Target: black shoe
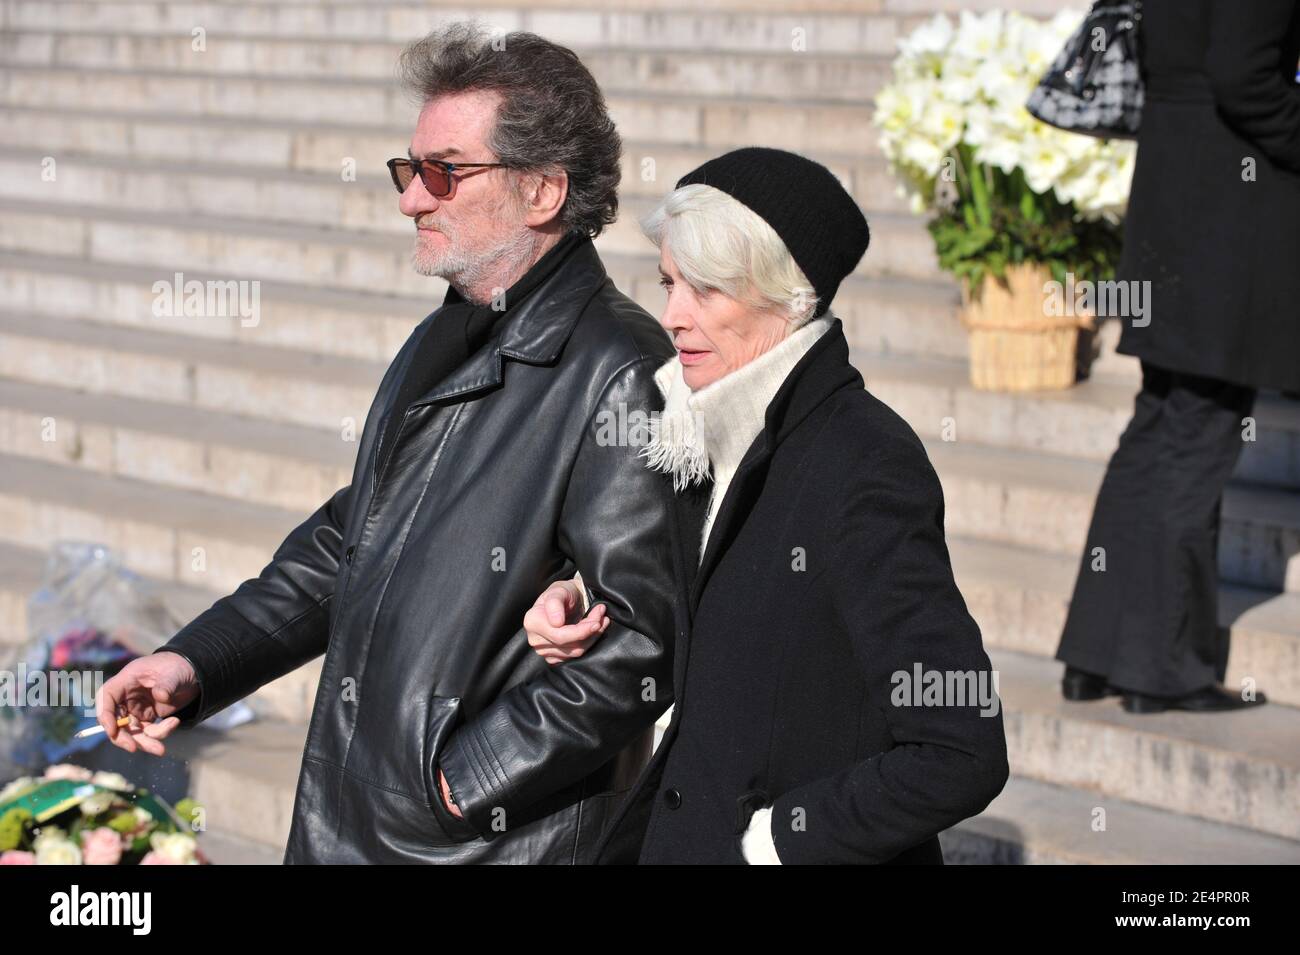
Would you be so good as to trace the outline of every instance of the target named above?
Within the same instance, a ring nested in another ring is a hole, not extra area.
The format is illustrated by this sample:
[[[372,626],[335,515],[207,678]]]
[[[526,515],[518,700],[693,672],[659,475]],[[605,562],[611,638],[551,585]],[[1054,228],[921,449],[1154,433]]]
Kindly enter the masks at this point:
[[[1258,706],[1268,702],[1264,693],[1258,693],[1255,699],[1248,700],[1217,685],[1212,685],[1178,697],[1162,697],[1127,691],[1123,693],[1122,705],[1125,711],[1136,714],[1148,714],[1174,710],[1193,712],[1226,712]]]
[[[1067,701],[1092,701],[1119,694],[1120,690],[1110,685],[1104,677],[1067,665],[1061,684],[1062,694]]]

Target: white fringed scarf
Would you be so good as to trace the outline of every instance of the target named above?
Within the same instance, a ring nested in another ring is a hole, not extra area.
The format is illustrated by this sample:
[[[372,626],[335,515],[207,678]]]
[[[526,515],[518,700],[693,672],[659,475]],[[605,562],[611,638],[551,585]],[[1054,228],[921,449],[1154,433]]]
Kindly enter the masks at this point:
[[[701,557],[717,511],[742,457],[762,429],[769,404],[796,364],[831,326],[834,318],[825,316],[805,324],[756,359],[694,393],[685,383],[679,356],[669,360],[656,372],[655,379],[665,400],[664,412],[650,421],[650,442],[639,452],[650,468],[672,474],[677,493],[712,476],[714,484],[701,542]]]

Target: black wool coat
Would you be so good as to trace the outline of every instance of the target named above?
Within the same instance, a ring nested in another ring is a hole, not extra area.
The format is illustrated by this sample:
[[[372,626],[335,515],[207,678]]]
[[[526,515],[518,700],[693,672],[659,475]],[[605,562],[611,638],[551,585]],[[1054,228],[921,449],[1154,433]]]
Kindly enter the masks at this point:
[[[1146,95],[1118,278],[1152,283],[1145,327],[1123,317],[1119,351],[1170,369],[1257,387],[1300,389],[1300,87],[1295,81],[1300,43],[1300,0],[1144,0],[1141,28]]]
[[[773,836],[782,863],[942,863],[938,832],[984,809],[1009,778],[1001,706],[958,705],[951,695],[942,705],[898,705],[898,673],[913,678],[916,669],[963,676],[995,688],[979,631],[955,585],[944,538],[942,489],[920,441],[905,421],[869,393],[851,364],[841,321],[836,320],[793,370],[768,407],[765,427],[748,450],[720,506],[702,563],[696,564],[707,488],[681,497],[679,566],[687,585],[675,654],[674,714],[663,740],[596,849],[598,863],[744,863],[739,837],[756,809],[773,804]]]

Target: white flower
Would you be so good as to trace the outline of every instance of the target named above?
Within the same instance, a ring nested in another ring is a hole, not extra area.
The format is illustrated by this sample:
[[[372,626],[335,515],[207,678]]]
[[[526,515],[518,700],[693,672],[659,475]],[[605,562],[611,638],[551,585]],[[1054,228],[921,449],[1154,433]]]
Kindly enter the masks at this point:
[[[1058,50],[1080,25],[1085,15],[1084,10],[1074,9],[1064,9],[1059,11],[1048,21],[1042,26],[1043,42],[1055,44]]]
[[[911,208],[919,212],[943,203],[938,181],[947,156],[963,144],[973,149],[976,161],[1011,174],[1021,168],[1030,187],[1037,193],[1053,192],[1084,216],[1115,218],[1123,212],[1132,175],[1132,152],[1088,137],[1066,133],[1038,121],[1024,108],[1031,91],[1082,18],[1082,11],[1062,11],[1046,23],[1017,13],[993,10],[983,14],[961,13],[956,23],[939,13],[899,40],[892,80],[877,93],[874,118],[882,151]]]
[[[874,121],[879,128],[888,133],[897,134],[909,129],[917,123],[922,115],[929,91],[924,81],[907,81],[903,83],[890,85],[881,89],[876,98]]]
[[[50,765],[46,770],[43,777],[45,781],[59,780],[88,781],[92,779],[92,772],[86,768],[67,763]]]
[[[79,808],[82,814],[86,816],[94,816],[106,811],[111,807],[115,797],[112,792],[97,791],[82,801]]]
[[[937,148],[944,153],[961,140],[964,124],[962,112],[957,105],[936,97],[927,104],[918,130],[930,139]]]
[[[183,833],[155,833],[150,836],[150,844],[153,851],[166,858],[173,864],[198,864],[196,853],[197,844],[194,838]]]
[[[1070,163],[1089,161],[1105,158],[1102,153],[1099,140],[1088,136],[1074,134],[1052,128],[1044,124],[1039,123],[1045,135],[1049,135],[1057,144]]]
[[[980,63],[974,74],[976,84],[983,97],[1008,109],[1022,107],[1032,89],[1033,81],[1026,73],[1022,63],[1007,56],[992,56]]]
[[[34,845],[37,865],[82,865],[82,854],[80,848],[74,843],[66,838],[54,837],[48,837],[43,839],[38,838]]]
[[[960,57],[949,57],[943,67],[938,83],[938,93],[944,98],[954,103],[967,104],[977,101],[982,92],[977,76],[978,64]]]
[[[966,110],[966,122],[965,131],[962,138],[964,142],[973,147],[978,147],[987,142],[993,133],[992,113],[988,106],[981,102],[970,103]]]
[[[1010,55],[1018,55],[1025,43],[1028,37],[1036,34],[1038,27],[1037,22],[1014,11],[1009,11],[1005,14],[1001,38],[1002,48]]]
[[[903,142],[899,157],[901,161],[915,167],[930,178],[936,177],[942,166],[942,162],[946,154],[945,150],[934,142],[919,135],[912,135]]]
[[[897,41],[897,47],[904,57],[914,58],[929,55],[937,55],[946,52],[953,38],[954,31],[952,22],[943,14],[937,14],[916,28],[907,36]]]
[[[124,792],[132,792],[135,787],[122,775],[115,773],[101,771],[95,773],[91,780],[96,785]]]
[[[1056,180],[1065,170],[1068,165],[1068,159],[1057,143],[1048,137],[1035,137],[1026,138],[1021,147],[1019,165],[1024,170],[1026,184],[1036,193],[1045,193],[1052,188]]]
[[[1000,10],[992,10],[982,16],[966,11],[961,12],[959,25],[951,47],[952,52],[980,63],[1002,47],[1003,15]]]
[[[976,160],[983,164],[996,167],[1007,174],[1012,173],[1020,163],[1021,157],[1020,140],[1003,135],[999,135],[989,139],[976,152]]]
[[[1024,100],[1013,95],[995,100],[991,108],[992,119],[998,134],[1017,141],[1051,128],[1042,123],[1030,114],[1024,106]]]

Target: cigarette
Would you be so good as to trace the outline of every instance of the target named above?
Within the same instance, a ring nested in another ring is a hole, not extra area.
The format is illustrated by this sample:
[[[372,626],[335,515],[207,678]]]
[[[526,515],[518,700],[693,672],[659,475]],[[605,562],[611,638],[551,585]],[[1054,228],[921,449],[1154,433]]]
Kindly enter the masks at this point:
[[[74,738],[85,738],[96,734],[105,732],[103,726],[98,724],[93,727],[88,728],[78,732],[74,736]],[[131,721],[131,717],[125,716],[117,719],[116,724],[119,727],[128,725]]]

